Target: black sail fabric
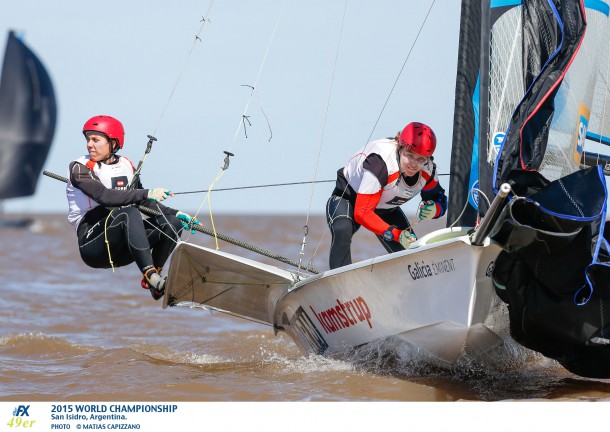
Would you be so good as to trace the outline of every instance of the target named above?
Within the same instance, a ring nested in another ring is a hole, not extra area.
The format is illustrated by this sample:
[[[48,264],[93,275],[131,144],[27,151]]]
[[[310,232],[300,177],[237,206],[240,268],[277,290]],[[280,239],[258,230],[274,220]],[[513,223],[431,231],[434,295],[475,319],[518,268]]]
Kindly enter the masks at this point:
[[[555,0],[551,2],[532,0],[524,0],[522,4],[523,34],[524,77],[528,90],[513,115],[502,147],[500,156],[497,161],[494,186],[496,190],[506,181],[513,170],[535,170],[539,168],[546,149],[550,125],[554,114],[554,98],[568,68],[577,52],[585,32],[586,23],[584,10],[580,1],[568,0]]]
[[[10,31],[6,49],[0,84],[0,199],[28,196],[34,193],[38,179],[50,148],[55,130],[57,112],[55,94],[51,80],[45,68],[37,57],[14,33]]]
[[[610,377],[610,324],[603,319],[610,311],[610,272],[607,242],[604,238],[606,210],[606,190],[602,168],[598,166],[577,172],[548,184],[532,195],[512,200],[503,211],[501,218],[491,234],[504,250],[497,259],[493,277],[497,293],[509,306],[511,336],[521,344],[557,360],[567,369],[582,376],[597,377]]]

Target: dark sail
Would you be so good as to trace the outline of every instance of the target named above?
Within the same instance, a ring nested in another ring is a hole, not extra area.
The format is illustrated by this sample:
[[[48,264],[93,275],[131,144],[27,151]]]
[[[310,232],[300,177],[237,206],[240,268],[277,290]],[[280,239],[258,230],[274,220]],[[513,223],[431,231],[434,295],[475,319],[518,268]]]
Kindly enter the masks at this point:
[[[11,31],[9,33],[0,83],[0,199],[28,196],[34,193],[39,176],[51,145],[55,129],[57,113],[55,95],[51,80],[43,65],[33,52]]]
[[[516,17],[521,1],[462,0],[455,99],[451,165],[451,177],[447,225],[457,223],[462,226],[474,226],[479,216],[485,215],[488,205],[487,200],[492,201],[494,194],[492,183],[495,154],[488,149],[498,147],[497,136],[503,136],[509,118],[525,91],[521,80],[511,80],[509,75],[515,71],[512,38],[522,23]],[[513,81],[510,86],[511,92],[506,91],[506,81]]]
[[[586,27],[584,4],[579,0],[530,1],[522,2],[521,11],[523,26],[523,79],[528,90],[514,113],[497,162],[495,186],[509,181],[516,196],[506,207],[490,237],[504,248],[496,261],[493,277],[497,295],[508,304],[511,336],[519,343],[558,361],[567,369],[584,377],[610,378],[610,321],[606,318],[610,310],[610,255],[605,230],[607,193],[602,166],[581,170],[553,179],[546,178],[540,168],[552,145],[556,145],[559,139],[550,139],[553,132],[555,111],[569,120],[563,134],[569,139],[579,133],[573,129],[586,123],[586,119],[577,122],[567,116],[570,107],[564,108],[566,98],[562,94],[563,81],[568,73],[575,73],[577,81],[590,80],[578,69],[568,72],[580,50]],[[571,94],[581,112],[587,112],[591,101],[575,92]],[[568,160],[575,152],[570,150],[563,155]],[[608,15],[608,10],[599,10],[590,12]]]
[[[568,370],[586,377],[610,378],[610,307],[610,226],[606,229],[607,190],[601,164],[607,160],[585,149],[586,140],[595,134],[602,145],[610,134],[610,122],[607,118],[607,31],[610,9],[605,2],[585,2],[577,0],[463,0],[457,75],[448,223],[472,226],[479,212],[482,217],[487,209],[482,196],[491,199],[502,183],[511,183],[513,195],[491,232],[491,238],[504,249],[496,259],[493,277],[497,295],[508,305],[511,336],[522,345],[557,360]],[[582,170],[582,162],[598,166]],[[588,126],[596,128],[592,134],[587,131]]]
[[[478,151],[478,80],[480,59],[479,51],[471,48],[481,42],[481,2],[477,0],[462,0],[455,97],[453,139],[450,170],[451,176],[448,200],[447,225],[450,225],[457,221],[459,225],[468,226],[474,226],[477,216],[477,210],[469,203],[469,195],[473,152]]]
[[[522,10],[524,82],[528,90],[512,117],[496,167],[494,187],[498,189],[500,184],[508,180],[509,176],[516,171],[534,171],[540,167],[546,148],[551,123],[554,113],[554,99],[560,84],[577,52],[585,32],[586,25],[584,8],[580,1],[567,0],[555,2],[539,1],[523,1]]]

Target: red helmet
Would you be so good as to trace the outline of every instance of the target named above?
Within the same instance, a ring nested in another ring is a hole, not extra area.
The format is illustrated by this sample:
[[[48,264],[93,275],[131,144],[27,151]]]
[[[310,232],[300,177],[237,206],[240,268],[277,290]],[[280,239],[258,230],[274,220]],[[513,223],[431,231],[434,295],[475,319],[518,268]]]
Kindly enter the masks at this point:
[[[96,132],[104,134],[108,139],[109,141],[115,139],[118,143],[119,149],[122,149],[124,142],[124,136],[125,134],[123,125],[120,121],[110,116],[104,115],[99,115],[91,118],[86,122],[83,128],[83,133],[86,137],[86,132]]]
[[[407,148],[408,150],[426,157],[432,156],[436,147],[436,136],[430,127],[422,123],[416,122],[411,122],[402,131],[399,138],[399,145]]]

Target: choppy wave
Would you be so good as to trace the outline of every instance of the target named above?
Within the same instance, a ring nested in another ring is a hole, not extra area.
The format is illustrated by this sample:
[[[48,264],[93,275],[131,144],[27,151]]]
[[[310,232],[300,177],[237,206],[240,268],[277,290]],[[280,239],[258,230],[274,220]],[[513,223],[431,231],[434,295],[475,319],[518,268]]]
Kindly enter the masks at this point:
[[[455,365],[448,367],[418,351],[404,347],[398,350],[377,343],[336,358],[302,354],[289,337],[282,333],[275,335],[272,328],[221,314],[174,308],[164,310],[140,287],[137,269],[132,265],[115,271],[90,269],[81,263],[73,230],[62,215],[47,217],[33,230],[3,232],[3,244],[17,246],[1,249],[0,272],[3,276],[3,312],[0,319],[0,400],[85,401],[155,400],[193,401],[419,401],[556,399],[565,400],[608,400],[610,381],[588,380],[569,374],[556,363],[506,340],[495,351],[476,358],[465,356]],[[218,220],[218,228],[236,238],[248,238],[253,243],[290,257],[292,245],[301,245],[301,220],[294,219],[293,237],[289,237],[291,219],[260,216],[254,223],[251,217],[231,216]],[[275,236],[270,247],[268,232],[277,224],[284,224],[281,231],[287,237]],[[310,232],[326,228],[324,217],[311,220]],[[361,258],[372,252],[355,248],[354,253]],[[370,235],[371,247],[380,248],[375,238]],[[357,247],[365,245],[368,237],[363,236]],[[321,268],[325,263],[318,260],[312,264]],[[23,257],[36,257],[25,262]]]
[[[27,359],[38,358],[45,359],[62,358],[86,354],[96,350],[95,348],[80,345],[72,343],[62,338],[53,336],[49,336],[42,333],[21,333],[19,334],[13,334],[0,337],[0,355]]]

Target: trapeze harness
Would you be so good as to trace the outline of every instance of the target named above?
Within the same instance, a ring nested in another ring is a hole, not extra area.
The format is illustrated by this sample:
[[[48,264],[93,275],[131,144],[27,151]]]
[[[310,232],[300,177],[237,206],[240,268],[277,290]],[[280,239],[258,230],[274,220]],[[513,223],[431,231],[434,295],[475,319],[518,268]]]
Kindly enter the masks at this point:
[[[116,155],[116,162],[108,164],[92,161],[87,155],[72,162],[69,167],[69,179],[66,190],[69,207],[68,220],[76,230],[81,258],[89,266],[95,268],[107,268],[123,266],[135,262],[143,273],[151,267],[161,268],[174,248],[182,226],[176,215],[177,210],[147,200],[148,191],[138,182],[135,189],[127,189],[133,178],[135,170],[133,165],[127,158]],[[144,219],[134,203],[160,211],[163,215]]]

